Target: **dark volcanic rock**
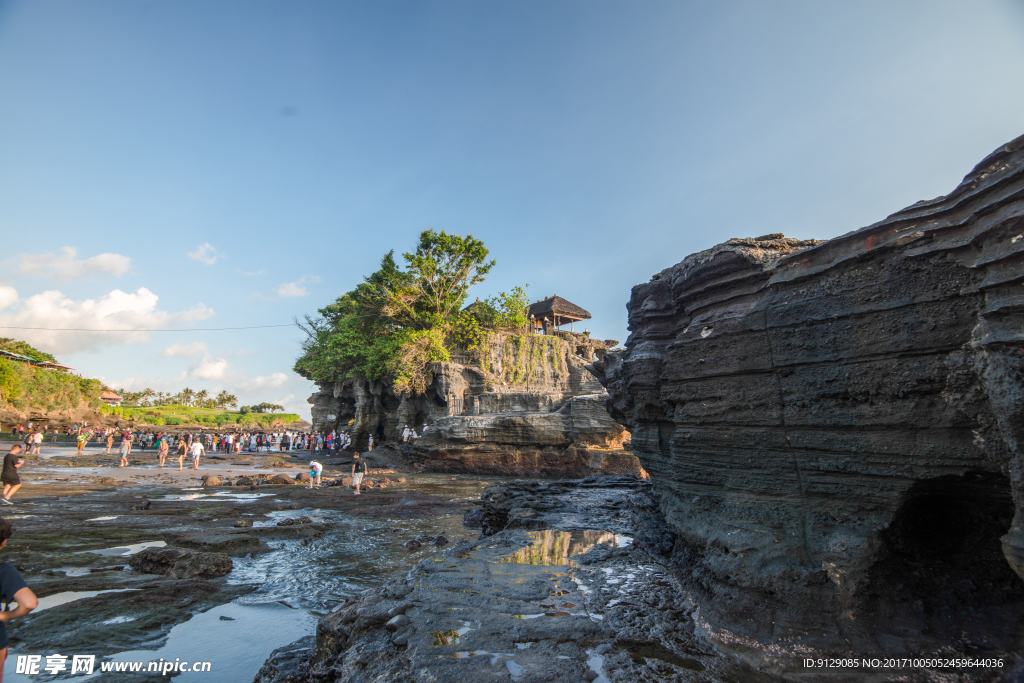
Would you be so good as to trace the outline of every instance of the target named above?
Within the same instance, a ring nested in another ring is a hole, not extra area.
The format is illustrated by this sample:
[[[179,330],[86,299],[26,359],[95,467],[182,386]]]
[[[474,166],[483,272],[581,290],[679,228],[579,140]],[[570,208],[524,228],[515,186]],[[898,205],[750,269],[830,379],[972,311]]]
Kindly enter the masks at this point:
[[[665,516],[677,535],[674,566],[700,606],[699,626],[722,647],[750,649],[769,643],[790,654],[805,646],[827,651],[902,653],[1008,651],[1024,632],[1024,571],[1024,333],[1024,140],[1019,138],[983,160],[950,195],[914,205],[872,226],[825,242],[801,241],[778,235],[732,240],[692,256],[634,288],[628,306],[631,335],[623,352],[609,352],[596,367],[610,393],[609,410],[632,431],[632,447],[651,476]]]
[[[152,574],[163,574],[176,579],[196,578],[207,579],[224,576],[231,571],[233,564],[229,557],[221,553],[204,552],[174,548],[148,548],[129,557],[129,565],[137,571]]]
[[[162,536],[168,543],[182,547],[210,552],[223,553],[231,555],[242,555],[253,551],[262,552],[264,549],[258,537],[247,533],[234,532],[226,530],[220,533],[203,531],[191,532],[166,532]]]

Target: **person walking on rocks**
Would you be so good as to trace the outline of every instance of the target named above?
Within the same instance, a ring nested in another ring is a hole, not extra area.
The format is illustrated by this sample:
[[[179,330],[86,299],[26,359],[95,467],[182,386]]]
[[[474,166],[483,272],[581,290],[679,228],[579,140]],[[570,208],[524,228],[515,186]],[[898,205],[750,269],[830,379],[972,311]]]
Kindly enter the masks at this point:
[[[113,445],[114,439],[114,435],[112,429],[107,435],[107,445],[106,454],[110,454]]]
[[[4,458],[2,468],[0,471],[0,480],[3,484],[3,497],[0,501],[4,504],[11,505],[15,504],[10,499],[21,485],[18,469],[24,464],[24,460],[18,457],[21,451],[21,445],[17,444],[12,447],[10,451]]]
[[[129,463],[128,462],[127,457],[131,450],[132,441],[130,435],[121,440],[118,451],[120,455],[120,462],[119,467],[127,467]]]
[[[38,606],[38,599],[16,569],[10,563],[4,562],[0,564],[0,602],[9,607],[11,603],[17,603],[17,608],[0,611],[0,671],[2,671],[8,654],[8,640],[5,623],[25,616]],[[13,532],[13,528],[8,520],[0,518],[0,549],[4,548]]]
[[[167,438],[163,436],[158,436],[157,440],[158,452],[158,460],[159,466],[162,470],[164,468],[165,462],[169,449]]]
[[[43,430],[37,429],[33,436],[33,446],[30,452],[30,455],[41,455],[41,445],[43,441],[44,437]]]
[[[199,469],[199,465],[200,457],[204,454],[205,450],[201,440],[197,438],[193,443],[190,449],[195,471]]]
[[[322,483],[322,477],[323,465],[317,461],[314,460],[310,462],[310,470],[309,474],[310,478],[310,488],[320,488]]]
[[[369,451],[373,450],[374,446],[374,440],[372,435],[368,435],[368,445],[367,450]]]
[[[188,447],[187,441],[183,438],[179,439],[177,447],[177,455],[179,463],[179,471],[183,471],[183,464]]]
[[[355,494],[360,496],[360,486],[367,470],[365,461],[361,459],[359,452],[353,454],[352,479],[352,483],[355,489]]]
[[[82,455],[84,447],[89,438],[89,434],[85,432],[80,431],[76,438],[77,446],[77,450],[76,455]]]

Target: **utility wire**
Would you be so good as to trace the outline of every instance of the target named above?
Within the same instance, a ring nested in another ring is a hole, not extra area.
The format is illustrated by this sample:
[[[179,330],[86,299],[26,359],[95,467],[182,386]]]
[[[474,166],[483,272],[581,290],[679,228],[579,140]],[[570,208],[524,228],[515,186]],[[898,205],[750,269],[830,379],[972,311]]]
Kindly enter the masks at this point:
[[[36,330],[57,331],[98,332],[190,332],[213,331],[240,330],[273,328],[286,327],[292,327],[294,324],[284,324],[280,325],[276,325],[241,327],[207,328],[152,329],[102,329],[68,328],[28,327],[6,326],[0,325],[0,329]]]

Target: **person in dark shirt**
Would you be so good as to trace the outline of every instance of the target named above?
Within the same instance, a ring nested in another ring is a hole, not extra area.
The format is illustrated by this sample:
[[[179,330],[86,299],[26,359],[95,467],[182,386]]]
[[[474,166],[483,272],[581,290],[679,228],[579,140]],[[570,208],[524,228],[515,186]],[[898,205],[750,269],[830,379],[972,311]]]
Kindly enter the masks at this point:
[[[8,639],[5,626],[6,622],[23,617],[36,608],[38,604],[38,599],[15,568],[7,562],[1,562],[0,567],[0,602],[6,609],[0,612],[0,672],[2,672],[8,652]],[[0,518],[0,549],[4,548],[14,529],[8,520]],[[12,602],[16,602],[17,606],[13,609],[9,609]],[[0,674],[0,681],[2,681],[2,673]]]
[[[353,457],[352,474],[352,482],[355,489],[355,494],[360,496],[360,486],[367,470],[366,461],[362,460],[359,453],[354,453]]]
[[[4,504],[13,505],[14,503],[10,499],[16,491],[20,488],[21,484],[18,469],[25,461],[18,458],[21,450],[21,445],[15,445],[8,454],[5,455],[0,473],[0,483],[3,483],[3,497],[0,501]]]

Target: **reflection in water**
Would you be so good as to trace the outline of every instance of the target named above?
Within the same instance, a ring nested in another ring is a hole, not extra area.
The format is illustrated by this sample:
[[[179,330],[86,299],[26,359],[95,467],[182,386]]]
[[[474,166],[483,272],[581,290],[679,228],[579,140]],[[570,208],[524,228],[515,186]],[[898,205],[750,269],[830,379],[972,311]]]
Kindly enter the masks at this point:
[[[613,547],[621,547],[632,540],[609,531],[566,531],[542,530],[527,533],[534,542],[530,545],[502,558],[500,562],[536,565],[571,565],[570,557],[587,552],[597,544],[604,544]]]
[[[436,646],[442,646],[457,645],[461,639],[460,635],[454,630],[450,629],[448,630],[436,631],[431,634],[432,640],[431,645]]]

